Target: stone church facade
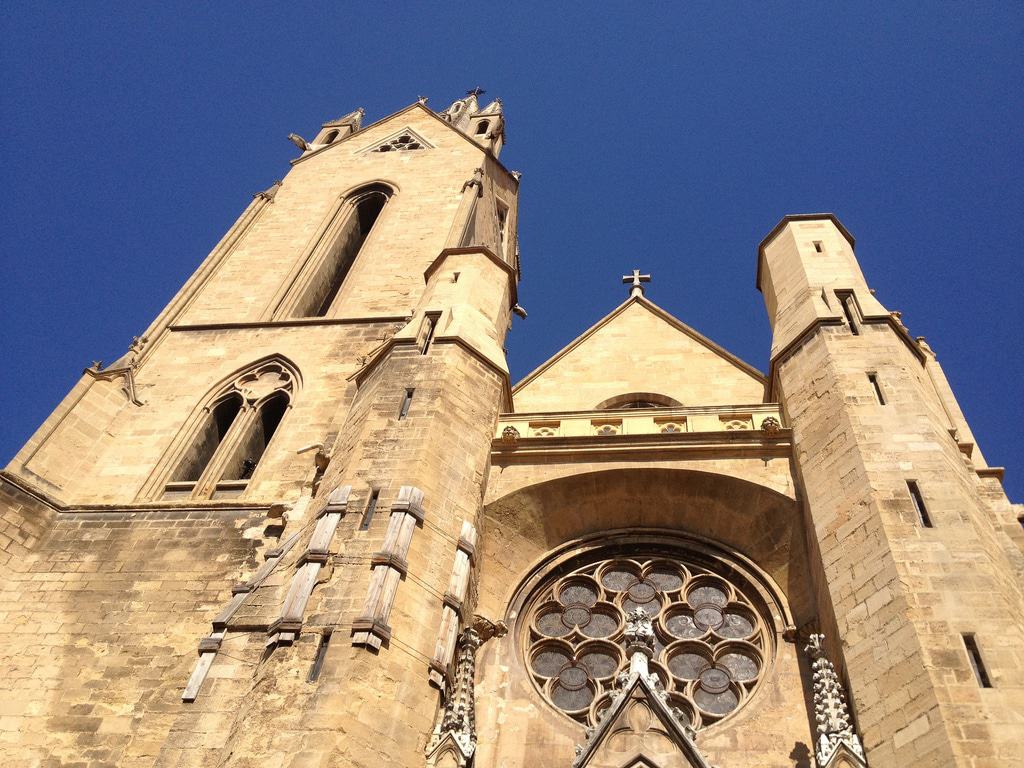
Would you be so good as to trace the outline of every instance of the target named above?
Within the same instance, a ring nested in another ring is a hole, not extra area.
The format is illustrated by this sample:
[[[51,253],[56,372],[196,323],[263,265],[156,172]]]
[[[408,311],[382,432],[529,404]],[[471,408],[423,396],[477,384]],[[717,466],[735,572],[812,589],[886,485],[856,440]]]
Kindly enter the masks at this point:
[[[477,90],[437,113],[423,100],[365,127],[361,110],[325,124],[312,141],[291,136],[300,151],[285,179],[258,195],[152,325],[117,362],[91,367],[0,476],[1,634],[0,761],[4,766],[383,766],[637,768],[985,767],[1024,765],[1024,534],[996,467],[988,467],[931,348],[875,299],[855,258],[853,237],[833,214],[785,216],[757,249],[757,278],[774,332],[768,373],[758,371],[650,301],[640,272],[625,276],[627,299],[519,383],[510,381],[503,345],[516,313],[520,268],[516,234],[519,177],[499,162],[506,124],[500,100],[484,104]]]

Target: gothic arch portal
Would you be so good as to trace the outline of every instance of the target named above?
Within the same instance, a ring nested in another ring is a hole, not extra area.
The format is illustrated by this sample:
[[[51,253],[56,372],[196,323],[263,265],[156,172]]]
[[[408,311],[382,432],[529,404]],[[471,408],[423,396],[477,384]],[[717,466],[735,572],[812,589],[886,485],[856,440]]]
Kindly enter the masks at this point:
[[[301,377],[295,364],[282,355],[274,354],[262,358],[234,371],[211,387],[186,419],[178,433],[161,457],[154,471],[138,496],[140,500],[213,499],[235,498],[244,492],[289,410],[301,385]]]

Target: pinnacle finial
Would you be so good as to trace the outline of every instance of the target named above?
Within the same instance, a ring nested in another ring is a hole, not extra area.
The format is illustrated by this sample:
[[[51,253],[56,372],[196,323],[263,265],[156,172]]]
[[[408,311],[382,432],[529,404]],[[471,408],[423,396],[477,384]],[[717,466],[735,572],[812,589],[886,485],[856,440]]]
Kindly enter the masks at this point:
[[[818,734],[815,757],[818,766],[828,766],[837,750],[842,749],[850,756],[850,762],[855,765],[866,766],[863,749],[859,738],[853,728],[843,688],[833,664],[828,658],[825,649],[823,634],[811,634],[805,651],[812,659],[812,682],[815,717]]]

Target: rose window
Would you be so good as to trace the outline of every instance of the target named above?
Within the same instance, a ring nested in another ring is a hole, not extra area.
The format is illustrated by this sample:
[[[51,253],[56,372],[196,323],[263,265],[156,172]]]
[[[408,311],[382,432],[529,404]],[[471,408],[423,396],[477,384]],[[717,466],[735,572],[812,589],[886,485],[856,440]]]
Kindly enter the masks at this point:
[[[610,702],[616,676],[630,665],[621,642],[626,613],[640,607],[653,619],[656,652],[649,667],[667,691],[671,705],[682,711],[696,729],[715,723],[741,707],[762,679],[772,646],[767,624],[749,594],[757,594],[734,576],[731,580],[690,558],[651,556],[632,558],[617,557],[593,562],[545,583],[526,606],[526,660],[531,676],[546,700],[577,721],[593,726]]]

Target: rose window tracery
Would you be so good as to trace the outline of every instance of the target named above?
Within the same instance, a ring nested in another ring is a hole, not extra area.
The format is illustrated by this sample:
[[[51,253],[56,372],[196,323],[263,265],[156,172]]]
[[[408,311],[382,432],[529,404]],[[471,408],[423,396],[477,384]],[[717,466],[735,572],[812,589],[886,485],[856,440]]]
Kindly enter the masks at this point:
[[[594,725],[612,697],[615,678],[630,665],[622,646],[625,614],[639,607],[654,619],[655,653],[649,667],[667,691],[671,705],[681,710],[696,729],[715,723],[741,707],[762,679],[773,642],[769,629],[751,596],[757,592],[738,577],[726,578],[727,567],[717,568],[685,555],[654,555],[608,558],[589,562],[543,584],[525,606],[524,635],[527,667],[537,687],[548,702],[582,724]]]

